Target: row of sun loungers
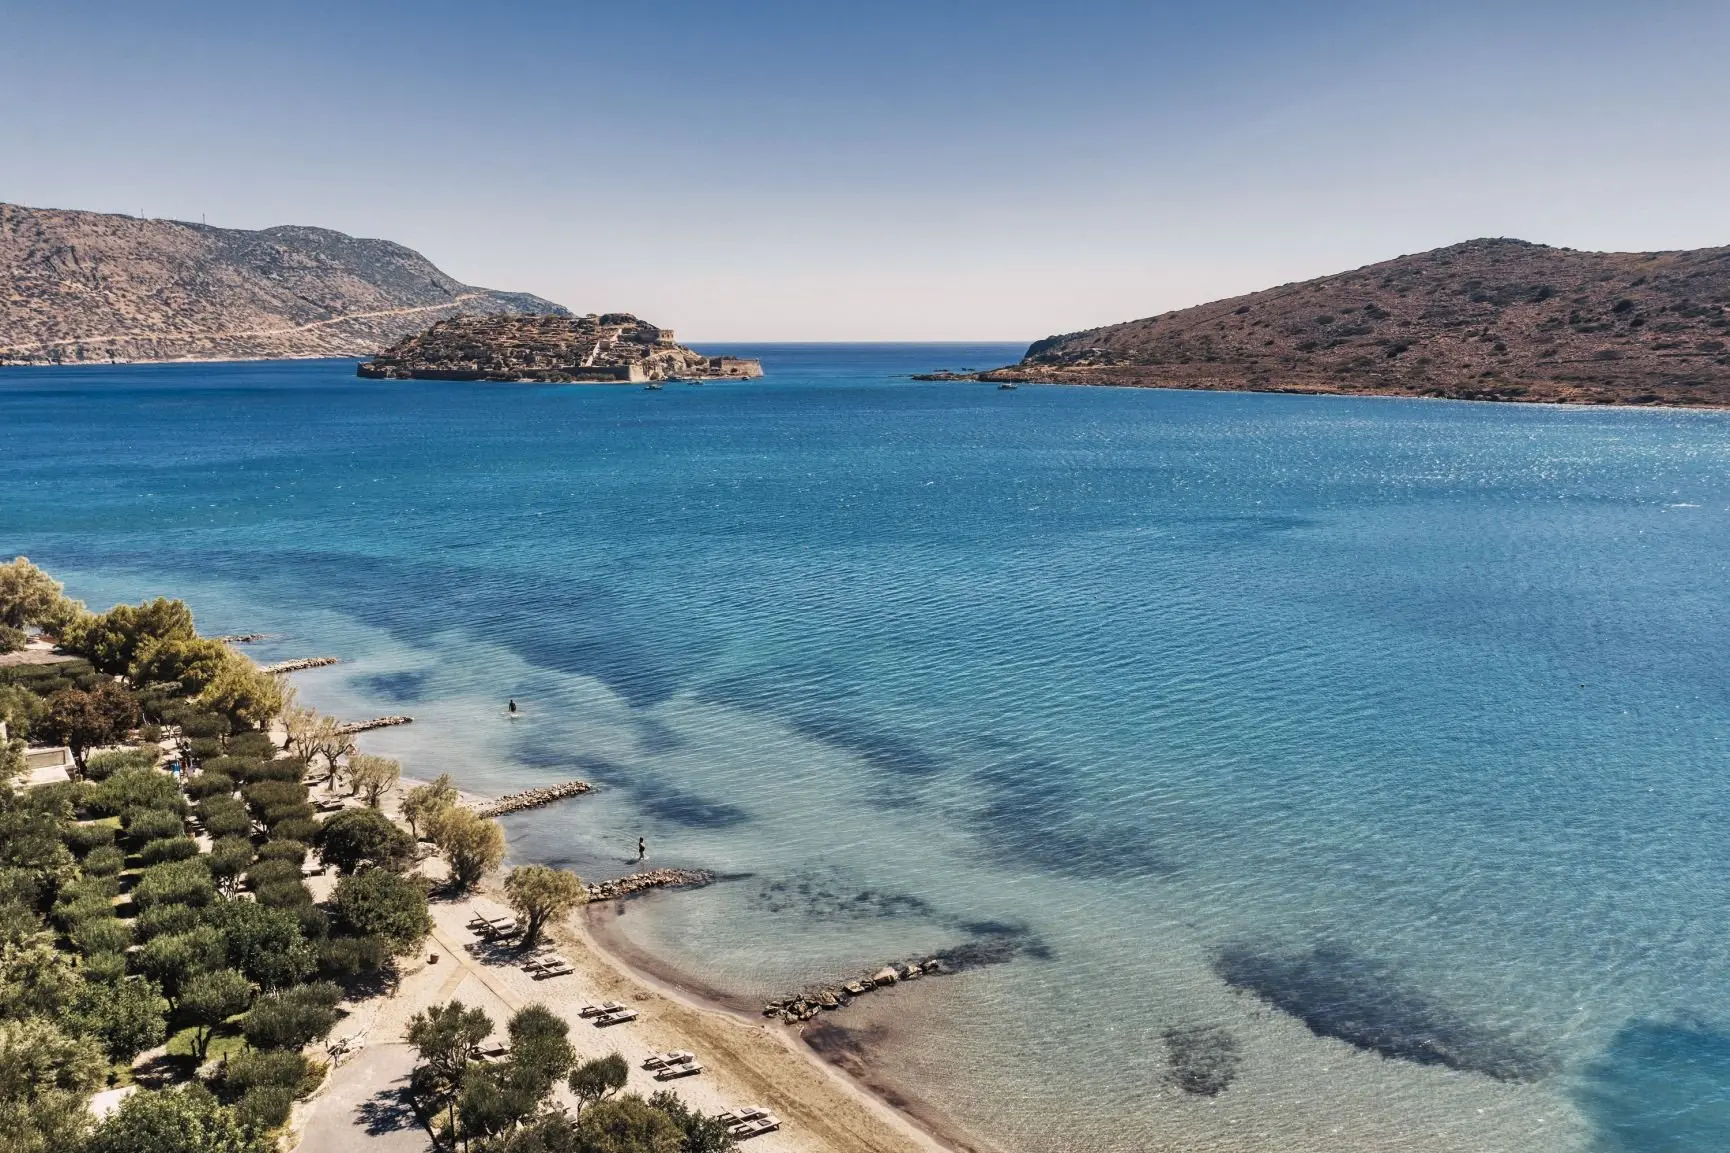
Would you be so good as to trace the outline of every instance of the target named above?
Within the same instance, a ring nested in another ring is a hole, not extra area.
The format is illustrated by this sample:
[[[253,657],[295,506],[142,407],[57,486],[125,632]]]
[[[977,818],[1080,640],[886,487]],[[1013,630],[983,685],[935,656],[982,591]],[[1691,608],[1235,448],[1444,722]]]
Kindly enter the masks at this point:
[[[641,1068],[647,1071],[653,1071],[676,1065],[695,1062],[694,1054],[682,1051],[673,1051],[667,1053],[652,1055],[643,1062]]]
[[[727,1126],[729,1133],[736,1139],[742,1140],[779,1130],[781,1123],[774,1115],[759,1107],[747,1107],[718,1114],[717,1119]]]

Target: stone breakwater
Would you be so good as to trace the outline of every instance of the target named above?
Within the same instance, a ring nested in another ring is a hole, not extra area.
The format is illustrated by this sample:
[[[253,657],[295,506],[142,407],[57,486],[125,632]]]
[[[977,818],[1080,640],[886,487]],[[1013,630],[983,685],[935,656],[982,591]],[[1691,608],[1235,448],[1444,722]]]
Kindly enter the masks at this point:
[[[765,1004],[762,1012],[765,1017],[776,1017],[788,1024],[803,1022],[817,1016],[821,1012],[843,1009],[856,998],[871,991],[930,976],[951,975],[959,970],[939,958],[906,962],[885,965],[871,973],[839,985],[820,986],[801,993],[776,998]]]
[[[339,664],[339,658],[333,657],[313,657],[296,659],[265,666],[262,671],[273,674],[284,674],[309,669]]]
[[[499,797],[490,803],[477,809],[477,814],[488,819],[538,807],[591,791],[594,787],[583,780],[571,780],[560,784],[532,789]]]
[[[397,715],[375,718],[370,720],[346,724],[339,727],[338,732],[343,735],[351,735],[367,731],[412,723],[413,718],[405,715]]]
[[[656,869],[585,886],[590,902],[614,900],[652,889],[679,887],[698,887],[712,883],[715,875],[705,870]]]

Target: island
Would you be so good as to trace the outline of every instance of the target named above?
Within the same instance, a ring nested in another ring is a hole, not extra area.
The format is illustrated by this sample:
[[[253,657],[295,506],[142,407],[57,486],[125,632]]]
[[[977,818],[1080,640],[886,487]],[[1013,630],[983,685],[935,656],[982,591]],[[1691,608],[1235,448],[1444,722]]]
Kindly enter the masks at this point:
[[[1479,239],[1346,272],[1138,320],[1046,338],[1032,344],[1018,364],[974,376],[1002,383],[1035,382],[1214,390],[1360,394],[1528,402],[1728,407],[1730,395],[1730,248],[1634,253],[1585,252],[1509,239]]]
[[[373,379],[417,379],[555,383],[574,382],[644,382],[761,377],[760,361],[728,356],[708,356],[676,343],[674,330],[661,328],[626,313],[573,316],[556,314],[464,316],[444,320],[393,345],[357,367],[358,376]]]

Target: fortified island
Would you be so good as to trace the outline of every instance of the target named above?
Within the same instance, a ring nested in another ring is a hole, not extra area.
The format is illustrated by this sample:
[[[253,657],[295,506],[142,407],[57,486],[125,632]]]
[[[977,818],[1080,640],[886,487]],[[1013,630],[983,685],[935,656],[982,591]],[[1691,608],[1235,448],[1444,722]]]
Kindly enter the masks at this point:
[[[400,341],[357,367],[358,376],[373,379],[423,379],[528,382],[641,382],[760,377],[763,371],[758,360],[722,356],[710,357],[676,343],[673,330],[660,328],[625,312],[596,315],[502,315],[453,317]]]

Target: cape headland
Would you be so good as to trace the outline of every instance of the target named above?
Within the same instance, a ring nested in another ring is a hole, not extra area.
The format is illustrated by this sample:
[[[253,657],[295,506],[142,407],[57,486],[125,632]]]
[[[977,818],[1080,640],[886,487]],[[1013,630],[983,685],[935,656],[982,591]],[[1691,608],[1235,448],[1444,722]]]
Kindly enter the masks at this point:
[[[1730,248],[1640,253],[1589,253],[1508,239],[1479,239],[1346,272],[1138,320],[1043,339],[1031,345],[1020,363],[977,375],[986,381],[1063,383],[1215,390],[1359,394],[1559,403],[1730,407]]]
[[[446,274],[417,252],[391,241],[359,238],[316,227],[284,226],[252,231],[170,220],[0,204],[0,365],[363,356],[433,321],[460,314],[510,312],[560,313],[561,306],[532,295],[468,286]]]
[[[426,379],[525,382],[640,382],[679,379],[755,378],[763,374],[757,360],[722,356],[710,357],[675,342],[673,330],[660,328],[625,312],[598,315],[506,315],[457,317],[441,321],[420,333],[401,340],[357,368],[358,376],[376,379]]]

